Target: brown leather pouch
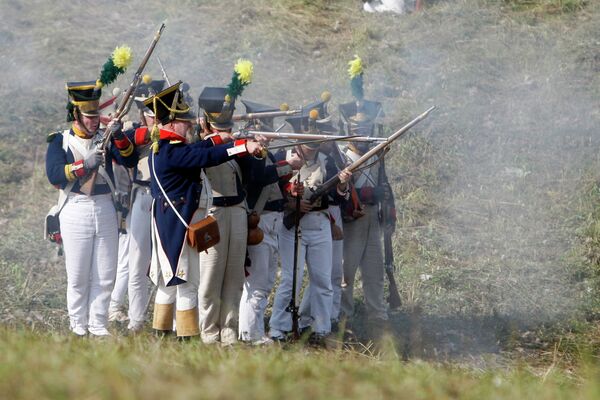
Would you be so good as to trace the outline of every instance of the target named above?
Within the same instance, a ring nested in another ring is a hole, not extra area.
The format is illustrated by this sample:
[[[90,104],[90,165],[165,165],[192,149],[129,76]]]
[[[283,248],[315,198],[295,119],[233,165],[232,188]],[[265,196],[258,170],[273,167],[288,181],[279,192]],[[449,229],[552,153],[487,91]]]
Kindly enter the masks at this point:
[[[220,235],[217,220],[212,216],[210,215],[205,218],[193,224],[190,224],[186,235],[186,239],[189,246],[195,249],[199,252],[205,251],[218,243],[220,239]]]
[[[261,228],[257,227],[260,221],[260,216],[253,210],[248,216],[248,228],[247,245],[256,245],[261,243],[264,237],[264,233]]]

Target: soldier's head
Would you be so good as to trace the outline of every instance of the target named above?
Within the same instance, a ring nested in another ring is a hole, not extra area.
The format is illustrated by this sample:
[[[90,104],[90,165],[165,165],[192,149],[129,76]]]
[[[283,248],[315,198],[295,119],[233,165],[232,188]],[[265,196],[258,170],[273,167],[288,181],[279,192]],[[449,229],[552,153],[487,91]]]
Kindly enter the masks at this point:
[[[153,120],[154,124],[161,124],[164,128],[172,131],[186,138],[191,134],[193,123],[195,120],[195,116],[186,102],[180,89],[182,82],[180,81],[174,85],[143,101],[143,103],[151,112],[153,116]]]
[[[99,100],[101,96],[101,88],[96,85],[96,81],[85,81],[83,82],[67,82],[66,87],[69,99],[67,106],[68,115],[66,121],[73,121],[80,131],[87,136],[93,135],[98,129],[100,121],[99,104]]]

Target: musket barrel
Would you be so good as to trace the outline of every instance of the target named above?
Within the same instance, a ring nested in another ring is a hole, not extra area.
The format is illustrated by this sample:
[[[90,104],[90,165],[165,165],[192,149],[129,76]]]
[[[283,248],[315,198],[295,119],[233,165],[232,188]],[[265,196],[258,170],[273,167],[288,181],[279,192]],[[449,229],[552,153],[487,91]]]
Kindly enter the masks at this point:
[[[387,138],[380,138],[365,136],[344,136],[320,134],[304,133],[296,133],[274,132],[265,131],[244,130],[234,133],[234,137],[239,137],[260,135],[270,139],[306,140],[322,140],[326,139],[343,141],[344,140],[367,142],[386,142]]]
[[[298,114],[303,110],[299,109],[297,110],[278,111],[264,112],[260,112],[243,114],[233,115],[232,118],[233,121],[243,121],[255,119],[268,118],[272,118],[290,116]]]

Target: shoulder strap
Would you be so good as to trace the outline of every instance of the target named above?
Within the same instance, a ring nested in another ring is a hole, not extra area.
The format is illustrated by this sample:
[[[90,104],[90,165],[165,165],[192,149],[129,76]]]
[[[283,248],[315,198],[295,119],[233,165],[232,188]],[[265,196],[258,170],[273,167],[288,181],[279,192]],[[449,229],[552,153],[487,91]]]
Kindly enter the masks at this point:
[[[155,171],[155,156],[154,152],[151,153],[152,161],[152,169],[154,177],[162,193],[169,205],[185,227],[189,229],[189,225],[187,224],[183,218],[176,209],[167,195],[161,184],[157,175]]]

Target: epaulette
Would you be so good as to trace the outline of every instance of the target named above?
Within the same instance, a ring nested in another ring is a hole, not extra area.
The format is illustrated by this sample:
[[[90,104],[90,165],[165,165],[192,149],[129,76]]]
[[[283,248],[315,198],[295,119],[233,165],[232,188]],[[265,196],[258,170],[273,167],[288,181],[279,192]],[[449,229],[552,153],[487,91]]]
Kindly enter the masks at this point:
[[[56,131],[47,135],[47,143],[49,143],[53,141],[58,134],[61,134],[61,131]]]

